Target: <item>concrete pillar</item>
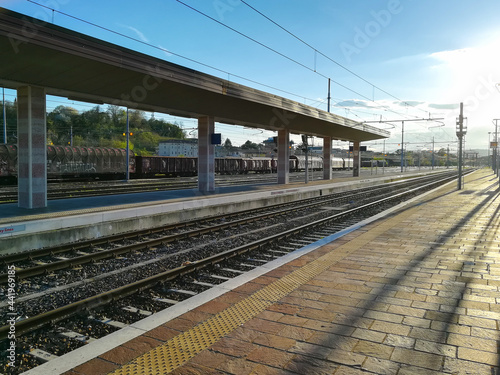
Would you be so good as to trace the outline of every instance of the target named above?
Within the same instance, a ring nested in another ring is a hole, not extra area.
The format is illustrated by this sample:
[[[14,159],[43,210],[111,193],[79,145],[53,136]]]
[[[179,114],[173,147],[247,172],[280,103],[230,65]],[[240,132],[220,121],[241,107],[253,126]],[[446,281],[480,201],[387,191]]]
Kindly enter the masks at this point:
[[[278,184],[288,184],[289,180],[289,148],[290,144],[289,139],[289,130],[283,129],[278,131]]]
[[[328,180],[332,179],[332,171],[331,158],[332,142],[332,138],[330,137],[324,137],[323,140],[323,179]]]
[[[28,86],[24,86],[17,89],[18,131],[18,206],[22,208],[39,208],[47,206],[47,166],[46,131],[46,98],[45,89],[38,87]]]
[[[198,187],[200,192],[211,192],[215,191],[215,146],[211,144],[211,138],[214,131],[215,125],[214,117],[205,116],[198,119]]]
[[[360,159],[360,142],[353,142],[353,176],[355,177],[359,177],[360,171],[361,160]]]

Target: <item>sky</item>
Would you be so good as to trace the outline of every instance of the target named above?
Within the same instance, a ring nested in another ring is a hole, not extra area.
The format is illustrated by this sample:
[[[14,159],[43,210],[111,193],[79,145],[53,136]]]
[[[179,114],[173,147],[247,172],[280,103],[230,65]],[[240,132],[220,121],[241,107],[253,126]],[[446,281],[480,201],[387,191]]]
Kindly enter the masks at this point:
[[[500,2],[495,0],[265,0],[145,0],[140,2],[124,0],[0,0],[0,6],[171,62],[327,110],[328,78],[331,80],[331,112],[391,132],[391,138],[365,143],[370,150],[393,152],[400,147],[404,119],[404,143],[407,150],[425,150],[445,148],[457,150],[456,123],[462,101],[467,125],[466,149],[486,149],[495,132],[494,119],[500,118],[500,25],[497,16],[500,12]],[[276,134],[267,131],[217,124],[215,129],[237,146],[248,140],[258,143]],[[197,121],[155,113],[155,117],[176,121],[191,135],[196,135]],[[47,104],[48,111],[59,105],[70,105],[80,110],[91,109],[93,105],[67,101],[63,98],[49,97]],[[15,92],[6,90],[6,100],[13,100]],[[334,142],[334,146],[348,148],[347,142]],[[322,145],[321,139],[314,139],[316,145]],[[300,135],[291,138],[300,143]]]

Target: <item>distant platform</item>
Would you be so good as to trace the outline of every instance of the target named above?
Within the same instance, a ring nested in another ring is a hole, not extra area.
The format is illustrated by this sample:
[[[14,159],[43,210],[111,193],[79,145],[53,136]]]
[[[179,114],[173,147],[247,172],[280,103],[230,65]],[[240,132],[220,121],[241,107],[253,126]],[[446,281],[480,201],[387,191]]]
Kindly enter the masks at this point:
[[[0,253],[15,252],[115,234],[132,230],[159,226],[218,213],[231,212],[237,203],[240,209],[251,208],[350,189],[356,187],[366,186],[419,175],[431,172],[430,170],[414,171],[405,173],[367,174],[360,177],[347,177],[313,181],[308,183],[296,182],[284,185],[270,184],[260,184],[224,187],[217,187],[213,193],[200,193],[197,189],[177,190],[111,195],[106,196],[49,200],[48,207],[36,209],[19,208],[16,203],[1,205],[0,234]]]

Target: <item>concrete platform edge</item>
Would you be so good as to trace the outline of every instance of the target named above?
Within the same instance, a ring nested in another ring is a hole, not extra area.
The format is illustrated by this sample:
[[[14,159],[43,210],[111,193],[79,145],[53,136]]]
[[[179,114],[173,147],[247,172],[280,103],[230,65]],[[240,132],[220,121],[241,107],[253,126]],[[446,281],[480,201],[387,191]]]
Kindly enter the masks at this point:
[[[230,212],[236,207],[241,210],[288,202],[293,200],[314,197],[319,195],[348,190],[354,185],[361,187],[369,185],[388,183],[403,177],[399,175],[353,181],[337,182],[318,185],[289,186],[254,192],[242,192],[234,194],[229,193],[207,197],[199,197],[194,192],[194,197],[158,201],[120,206],[104,207],[99,209],[79,210],[42,215],[41,219],[20,221],[13,220],[0,225],[0,229],[17,227],[19,231],[0,233],[0,255],[40,248],[122,233],[134,230],[150,228],[193,219],[199,217]],[[407,178],[415,176],[403,176]]]

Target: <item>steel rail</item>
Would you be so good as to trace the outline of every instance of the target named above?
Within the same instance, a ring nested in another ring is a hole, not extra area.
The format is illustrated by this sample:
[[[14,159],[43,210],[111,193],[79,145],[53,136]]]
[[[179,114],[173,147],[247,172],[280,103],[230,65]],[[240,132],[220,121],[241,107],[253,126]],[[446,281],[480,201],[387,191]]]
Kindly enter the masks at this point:
[[[16,334],[23,334],[34,330],[48,323],[53,323],[81,311],[100,306],[142,290],[149,288],[159,283],[164,282],[224,260],[261,247],[290,237],[332,221],[337,221],[352,215],[395,200],[399,200],[406,196],[415,194],[419,191],[430,189],[455,179],[455,177],[448,177],[441,180],[433,182],[363,205],[286,231],[233,249],[222,252],[158,274],[84,299],[26,319],[15,323]],[[0,327],[0,340],[6,339],[10,329],[10,324]]]
[[[169,235],[154,239],[148,240],[135,244],[126,245],[115,248],[95,252],[73,258],[61,260],[23,269],[16,269],[16,278],[22,279],[48,273],[54,271],[92,262],[115,257],[122,254],[136,251],[147,250],[154,247],[163,245],[187,238],[222,230],[240,225],[249,223],[264,219],[285,215],[292,212],[328,203],[323,200],[283,209],[253,216],[225,223],[213,225],[209,227],[195,229],[176,234]],[[366,192],[359,192],[346,197],[333,198],[329,200],[345,199],[354,197],[360,194],[366,194]],[[6,272],[0,275],[0,283],[6,283],[9,276]],[[71,246],[68,251],[76,250],[76,249],[85,247],[79,243],[78,246]],[[47,252],[39,252],[46,255],[52,255],[55,253],[54,249],[47,249],[53,251]],[[208,222],[205,218],[195,221],[198,223]],[[136,232],[127,238],[128,239],[139,236]],[[123,236],[117,236],[115,241],[124,240]],[[152,234],[153,230],[147,230],[144,234]],[[110,243],[109,238],[101,243],[107,244]],[[218,218],[227,217],[227,215],[218,215]],[[178,229],[174,224],[171,229]],[[197,223],[190,223],[189,226],[193,226]],[[187,225],[179,225],[180,229]],[[210,222],[216,219],[210,217]],[[62,247],[56,251],[61,252]],[[276,206],[282,207],[282,205],[274,205]],[[11,257],[11,261],[16,257]]]
[[[49,189],[48,194],[48,199],[52,200],[61,199],[66,199],[72,197],[89,197],[147,192],[156,191],[165,191],[197,187],[196,182],[188,181],[179,182],[175,181],[169,181],[163,182],[140,183],[131,185],[93,186],[69,187],[65,188]],[[219,179],[220,186],[230,186],[257,183],[265,183],[269,182],[258,178],[244,179]],[[18,194],[17,191],[0,192],[0,204],[12,203],[17,201]]]
[[[174,224],[132,233],[104,237],[100,239],[87,241],[28,252],[9,255],[0,257],[0,263],[9,264],[21,261],[30,260],[66,252],[74,251],[125,240],[161,232],[195,226],[199,224],[239,215],[271,210],[279,207],[281,209],[273,212],[216,225],[206,228],[193,230],[174,235],[168,235],[156,239],[143,241],[137,244],[126,245],[111,249],[99,251],[76,257],[18,270],[15,275],[20,279],[31,277],[54,271],[104,259],[112,258],[121,254],[147,249],[186,238],[214,231],[218,231],[235,226],[252,222],[265,218],[275,217],[302,209],[310,208],[340,199],[352,199],[360,195],[388,189],[403,188],[412,181],[405,181],[402,186],[394,185],[383,185],[372,188],[365,188],[352,191],[350,195],[328,197],[318,197],[307,199],[311,202],[289,208],[283,208],[283,204],[278,204],[257,209],[250,209],[230,214],[223,214],[208,218],[203,218],[180,224]],[[5,273],[0,275],[0,283],[5,283],[9,276]],[[291,201],[290,205],[295,204]]]
[[[140,183],[127,186],[125,185],[101,186],[88,186],[59,188],[48,191],[48,199],[52,200],[59,199],[66,199],[69,197],[87,197],[111,195],[136,193],[156,191],[165,191],[190,188],[195,188],[198,184],[194,181],[186,181],[180,182],[168,180],[164,182]],[[230,179],[219,178],[215,181],[219,182],[219,186],[230,186],[257,183],[268,183],[268,181],[263,181],[262,178]],[[0,192],[0,204],[16,202],[18,195],[17,191]]]
[[[246,215],[275,209],[275,208],[293,205],[298,201],[269,205],[264,207],[247,209],[236,212],[217,215],[193,220],[177,224],[166,225],[154,228],[136,231],[129,233],[124,233],[83,241],[46,248],[0,256],[0,264],[10,264],[17,262],[36,259],[41,257],[53,255],[66,252],[75,251],[110,243],[153,234],[161,232],[195,226],[199,224],[242,215]],[[346,194],[346,191],[332,194],[305,199],[303,202],[313,202],[320,201],[321,205],[330,201],[350,197],[340,196],[342,194]],[[354,195],[364,193],[375,190],[387,188],[387,184],[373,187],[357,189],[347,192]]]

